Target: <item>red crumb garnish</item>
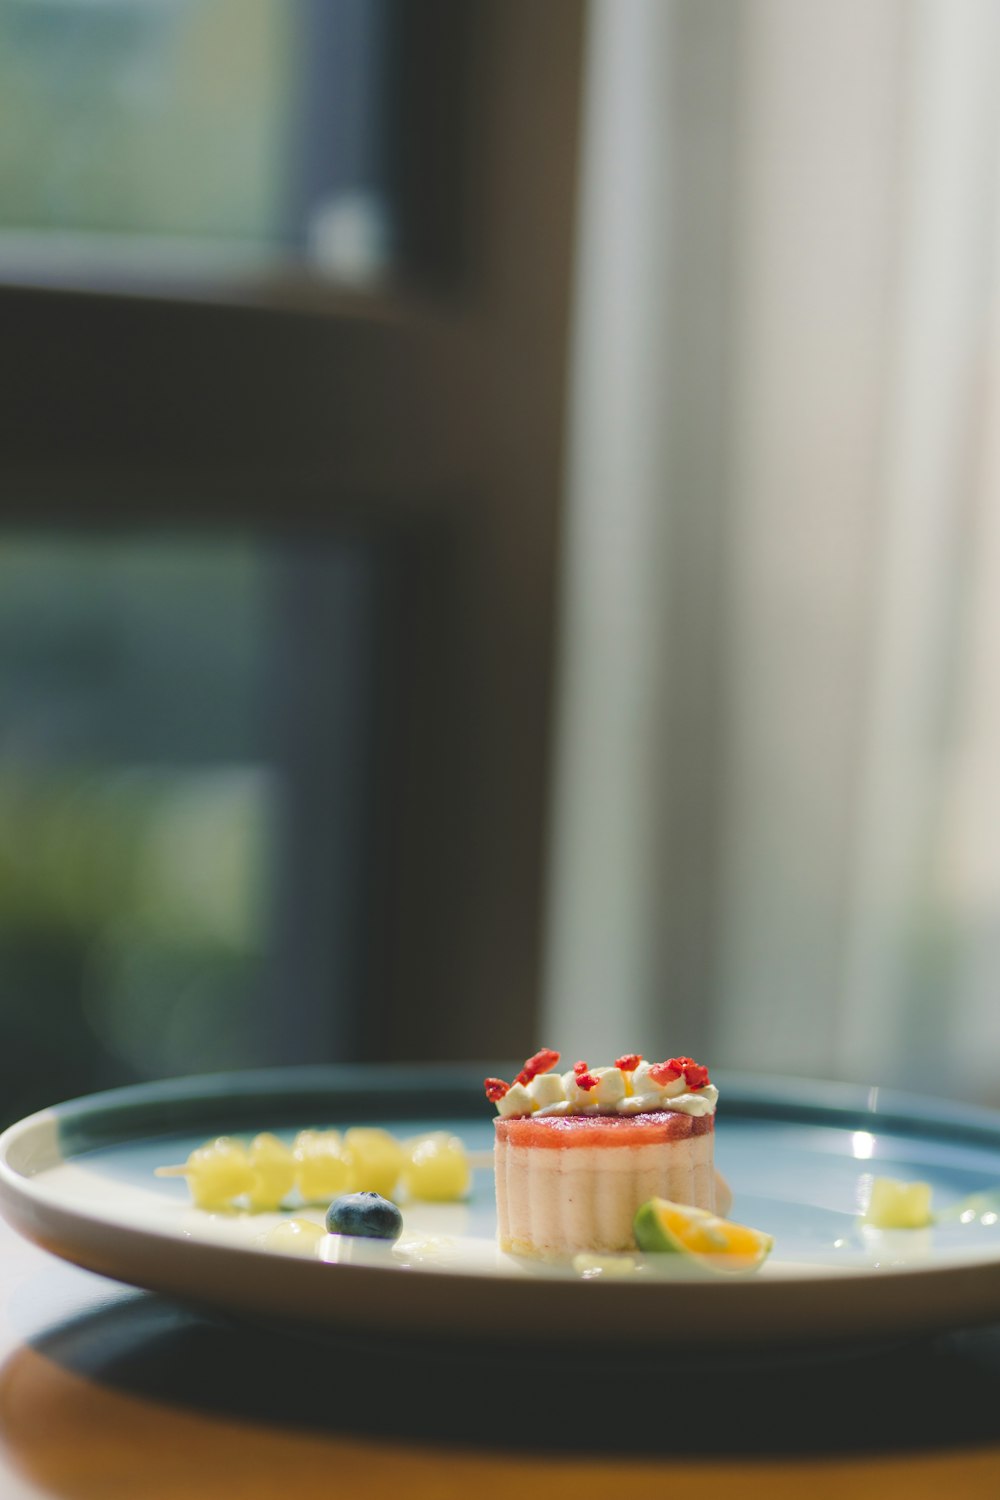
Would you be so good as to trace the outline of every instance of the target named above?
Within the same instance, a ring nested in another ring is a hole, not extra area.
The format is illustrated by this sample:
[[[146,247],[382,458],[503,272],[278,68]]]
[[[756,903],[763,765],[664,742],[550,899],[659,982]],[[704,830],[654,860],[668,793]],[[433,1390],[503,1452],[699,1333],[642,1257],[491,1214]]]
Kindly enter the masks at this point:
[[[689,1087],[695,1089],[704,1087],[709,1081],[708,1070],[689,1057],[677,1057],[670,1060],[669,1066],[684,1074],[685,1080]]]
[[[585,1070],[576,1074],[575,1080],[577,1087],[585,1091],[589,1091],[597,1087],[600,1078]]]
[[[527,1086],[536,1076],[553,1068],[560,1058],[559,1052],[552,1049],[542,1049],[526,1061],[522,1069],[518,1074],[515,1081],[523,1086]]]
[[[635,1070],[642,1059],[640,1054],[628,1054],[620,1057],[615,1060],[615,1067],[622,1071],[631,1072]]]
[[[573,1070],[574,1074],[578,1076],[588,1072],[588,1064],[583,1061],[577,1061],[574,1065]]]
[[[509,1091],[510,1085],[498,1078],[489,1077],[484,1080],[484,1086],[487,1099],[493,1102],[497,1102],[504,1098]]]
[[[659,1086],[663,1087],[683,1076],[688,1087],[695,1090],[705,1087],[709,1081],[708,1069],[688,1057],[674,1057],[665,1062],[657,1064],[650,1068],[650,1075]]]

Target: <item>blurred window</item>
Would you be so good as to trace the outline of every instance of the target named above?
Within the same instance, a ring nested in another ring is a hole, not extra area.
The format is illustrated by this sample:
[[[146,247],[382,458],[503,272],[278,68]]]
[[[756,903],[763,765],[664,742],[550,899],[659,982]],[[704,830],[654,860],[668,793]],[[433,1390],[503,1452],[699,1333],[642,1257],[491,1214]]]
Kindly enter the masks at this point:
[[[371,558],[365,549],[331,544],[304,556],[242,535],[216,541],[188,537],[60,539],[7,534],[0,543],[0,953],[0,1058],[5,1118],[89,1087],[126,1078],[213,1070],[317,1053],[352,1039],[358,1007],[365,794],[373,669],[368,605]],[[308,647],[302,635],[323,637],[322,672],[304,671],[305,691],[288,692],[297,661],[301,685]],[[310,826],[327,834],[320,851],[300,848],[304,805]],[[319,896],[324,910],[319,932],[308,927]],[[301,957],[278,980],[279,967],[292,949]],[[312,974],[302,977],[302,956],[312,954]],[[302,757],[301,744],[316,747],[314,761]]]
[[[443,28],[451,48],[461,49],[463,26],[449,5],[407,6],[404,0],[0,0],[0,276],[39,280],[84,277],[104,283],[124,277],[220,275],[230,279],[311,270],[343,283],[371,286],[412,260],[421,235],[412,222],[438,194],[444,162],[438,152],[434,184],[418,206],[407,194],[415,132],[431,108],[453,138],[447,81],[428,98],[426,77],[414,79],[423,49]]]
[[[0,665],[0,840],[4,853],[0,945],[0,1057],[8,1058],[6,1111],[131,1077],[273,1062],[515,1055],[535,1029],[556,542],[582,28],[574,0],[0,0]]]

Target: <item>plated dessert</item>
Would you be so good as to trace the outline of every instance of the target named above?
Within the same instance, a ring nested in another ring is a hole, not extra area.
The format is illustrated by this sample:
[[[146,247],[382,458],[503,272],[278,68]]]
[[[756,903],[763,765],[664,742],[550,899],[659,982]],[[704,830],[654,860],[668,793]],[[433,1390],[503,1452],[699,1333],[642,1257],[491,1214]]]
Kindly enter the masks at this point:
[[[730,1273],[759,1269],[774,1243],[770,1235],[724,1219],[732,1197],[713,1165],[715,1089],[704,1066],[685,1056],[652,1064],[638,1054],[621,1055],[612,1066],[591,1069],[582,1061],[565,1074],[554,1070],[560,1055],[547,1048],[526,1061],[513,1082],[485,1079],[487,1096],[496,1104],[493,1162],[500,1251],[568,1262],[573,1271],[588,1277],[652,1272],[652,1261],[683,1259],[691,1267]],[[442,1129],[403,1140],[384,1128],[370,1126],[299,1130],[291,1140],[266,1131],[248,1139],[221,1135],[196,1147],[182,1164],[154,1167],[155,1176],[185,1178],[194,1206],[214,1216],[272,1215],[325,1206],[322,1226],[307,1215],[281,1218],[256,1237],[265,1248],[343,1260],[343,1246],[333,1252],[326,1238],[397,1242],[409,1254],[413,1249],[412,1233],[404,1244],[401,1206],[471,1202],[473,1160],[461,1139]],[[444,1245],[438,1226],[422,1225]]]
[[[718,1093],[705,1067],[684,1056],[653,1064],[638,1054],[621,1055],[611,1066],[590,1068],[582,1061],[566,1072],[555,1071],[561,1055],[545,1048],[527,1061],[512,1083],[494,1078],[485,1079],[485,1092],[497,1109],[494,1156],[499,1244],[504,1251],[555,1259],[583,1252],[612,1253],[636,1248],[633,1224],[639,1206],[656,1197],[716,1213],[728,1213],[730,1196],[714,1169],[714,1120]]]

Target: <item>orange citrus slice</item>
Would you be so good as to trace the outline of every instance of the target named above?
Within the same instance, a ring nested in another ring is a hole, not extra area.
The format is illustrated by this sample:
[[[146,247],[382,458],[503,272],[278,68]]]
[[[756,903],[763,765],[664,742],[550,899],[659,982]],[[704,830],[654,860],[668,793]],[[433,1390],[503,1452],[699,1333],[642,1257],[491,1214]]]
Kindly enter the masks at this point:
[[[637,1245],[643,1251],[657,1253],[678,1253],[708,1270],[729,1274],[757,1271],[773,1248],[773,1237],[762,1231],[725,1220],[702,1209],[660,1198],[653,1198],[640,1206],[635,1216],[633,1228]]]

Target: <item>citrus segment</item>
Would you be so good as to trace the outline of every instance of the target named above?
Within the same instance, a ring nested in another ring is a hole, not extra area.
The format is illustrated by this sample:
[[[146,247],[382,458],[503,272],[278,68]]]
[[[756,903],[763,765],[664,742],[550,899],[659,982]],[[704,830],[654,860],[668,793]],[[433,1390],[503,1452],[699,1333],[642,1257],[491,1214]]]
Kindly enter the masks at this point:
[[[641,1250],[656,1253],[678,1253],[708,1269],[724,1272],[748,1272],[757,1270],[773,1248],[773,1237],[762,1231],[723,1219],[705,1210],[660,1198],[652,1198],[639,1207],[634,1220],[635,1240]]]

